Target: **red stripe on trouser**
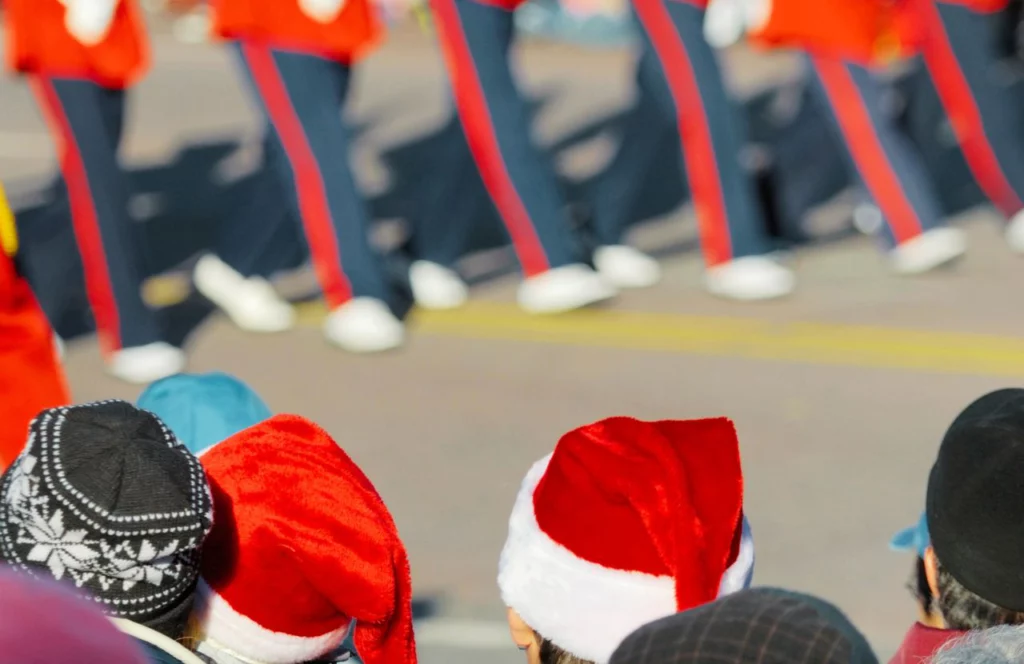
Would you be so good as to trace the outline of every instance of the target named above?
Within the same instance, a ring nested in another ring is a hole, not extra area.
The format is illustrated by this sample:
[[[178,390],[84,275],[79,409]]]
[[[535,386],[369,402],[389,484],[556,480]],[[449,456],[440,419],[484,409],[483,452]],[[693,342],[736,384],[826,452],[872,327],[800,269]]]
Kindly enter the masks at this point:
[[[961,68],[938,10],[933,0],[919,3],[926,14],[924,19],[927,37],[923,50],[924,60],[932,78],[966,160],[976,180],[987,196],[1005,215],[1010,216],[1023,209],[1024,205],[1003,172],[998,159],[986,134],[983,121],[966,76]]]
[[[471,149],[487,191],[498,209],[510,236],[518,258],[527,278],[548,271],[550,264],[528,212],[514,185],[501,152],[485,94],[465,36],[455,0],[431,0],[438,23],[440,40],[451,79],[457,108]],[[521,140],[531,140],[528,135]]]
[[[288,158],[293,172],[302,221],[316,273],[326,300],[332,309],[352,300],[351,284],[344,273],[334,223],[331,213],[323,177],[300,119],[294,108],[286,87],[269,48],[242,42],[242,51],[258,90]],[[348,155],[333,155],[339,159],[348,159]]]
[[[695,206],[702,249],[706,264],[710,267],[732,260],[733,256],[727,211],[709,125],[699,88],[686,48],[675,27],[663,0],[634,0],[635,10],[657,53],[675,104],[682,152]]]
[[[861,94],[851,75],[842,61],[812,56],[812,61],[821,80],[833,111],[862,179],[889,224],[897,245],[912,239],[922,234],[922,224],[912,204],[904,194],[899,176],[893,168],[875,131],[872,119]]]
[[[30,83],[58,148],[62,173],[67,188],[71,211],[72,224],[83,265],[86,290],[95,322],[102,352],[111,353],[121,349],[120,323],[118,310],[94,201],[81,151],[62,104],[51,80],[47,78],[32,76]]]

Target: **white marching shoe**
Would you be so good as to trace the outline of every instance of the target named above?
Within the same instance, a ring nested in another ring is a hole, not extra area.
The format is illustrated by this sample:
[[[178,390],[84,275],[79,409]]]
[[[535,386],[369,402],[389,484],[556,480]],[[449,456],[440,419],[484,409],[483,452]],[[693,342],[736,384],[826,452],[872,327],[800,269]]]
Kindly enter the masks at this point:
[[[179,373],[184,369],[186,362],[185,354],[182,350],[164,342],[154,342],[146,345],[122,349],[113,353],[107,360],[107,370],[110,375],[129,383],[138,384],[146,384]]]
[[[910,240],[898,245],[889,252],[892,269],[898,274],[911,275],[924,273],[949,263],[961,257],[966,252],[966,237],[962,230],[944,227],[929,230]]]
[[[193,281],[197,290],[224,312],[235,325],[246,331],[265,333],[281,332],[294,327],[296,317],[293,307],[279,296],[268,281],[260,277],[246,278],[212,254],[206,254],[197,262],[193,272]]]
[[[610,299],[616,295],[616,290],[595,271],[584,264],[573,264],[551,269],[524,280],[518,288],[517,300],[521,308],[530,313],[539,314],[548,314],[565,312]]]
[[[462,306],[468,300],[468,286],[455,271],[435,262],[417,260],[410,265],[409,275],[413,296],[416,304],[425,309],[440,310],[453,309]]]
[[[609,245],[598,247],[594,253],[594,263],[598,272],[608,283],[617,288],[625,289],[630,288],[644,288],[652,286],[659,282],[661,278],[661,268],[655,259],[632,247],[625,245]]]
[[[386,351],[399,347],[404,341],[404,326],[383,301],[369,297],[356,297],[330,313],[324,323],[323,328],[324,335],[330,342],[347,351],[355,353],[370,353]]]
[[[705,286],[710,293],[725,298],[741,301],[752,301],[773,299],[789,295],[795,289],[795,276],[791,270],[766,256],[746,256],[707,269],[705,276]]]
[[[1017,253],[1024,254],[1024,211],[1019,211],[1009,221],[1005,230],[1005,239],[1011,250]]]

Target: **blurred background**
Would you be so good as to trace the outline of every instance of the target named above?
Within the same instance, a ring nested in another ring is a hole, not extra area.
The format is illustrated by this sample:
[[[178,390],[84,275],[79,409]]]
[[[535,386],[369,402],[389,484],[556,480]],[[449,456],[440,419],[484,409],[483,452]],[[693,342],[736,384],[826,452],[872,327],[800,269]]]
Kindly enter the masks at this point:
[[[538,320],[515,308],[516,265],[499,234],[488,234],[496,215],[471,162],[451,214],[485,229],[461,266],[475,289],[473,302],[456,312],[412,312],[408,347],[384,356],[360,357],[331,350],[318,331],[324,314],[298,233],[281,234],[279,262],[263,268],[299,306],[300,328],[284,335],[256,336],[240,332],[191,289],[187,271],[238,202],[268,193],[259,171],[260,125],[225,49],[207,39],[203,7],[154,2],[147,7],[155,55],[155,70],[133,91],[122,156],[137,191],[131,205],[149,274],[144,293],[188,350],[192,371],[225,370],[250,383],[275,411],[301,413],[326,427],[374,481],[393,513],[411,554],[420,620],[418,637],[425,664],[522,661],[508,637],[494,575],[512,500],[524,471],[568,429],[615,413],[653,419],[727,415],[738,423],[747,482],[746,508],[759,546],[755,582],[814,592],[837,602],[870,637],[881,659],[891,655],[916,612],[906,583],[913,559],[887,550],[889,536],[919,516],[927,473],[942,433],[962,406],[989,389],[1018,384],[1024,372],[1024,260],[1008,251],[999,232],[1000,216],[986,204],[969,175],[936,100],[914,70],[896,71],[900,119],[922,148],[952,222],[968,232],[969,253],[955,266],[914,279],[889,275],[872,237],[858,232],[853,212],[858,202],[821,114],[807,98],[795,56],[734,48],[724,53],[729,86],[744,101],[754,143],[752,161],[774,240],[801,277],[794,297],[753,306],[715,300],[701,290],[696,230],[672,135],[631,204],[634,243],[663,261],[665,279],[654,289],[626,292],[610,306]],[[519,10],[517,69],[535,108],[536,137],[553,153],[572,209],[585,218],[590,194],[635,109],[633,31],[621,2],[535,0]],[[376,221],[374,242],[396,252],[415,227],[423,166],[454,131],[442,61],[426,14],[407,0],[381,0],[392,23],[388,42],[358,70],[346,117],[357,134],[353,162]],[[0,79],[0,177],[18,214],[26,271],[48,316],[67,343],[66,368],[76,401],[137,396],[139,390],[104,376],[81,281],[66,206],[54,186],[55,148],[23,81]],[[1015,49],[1016,20],[1006,18],[1006,55],[993,74],[1017,96],[1022,72]]]

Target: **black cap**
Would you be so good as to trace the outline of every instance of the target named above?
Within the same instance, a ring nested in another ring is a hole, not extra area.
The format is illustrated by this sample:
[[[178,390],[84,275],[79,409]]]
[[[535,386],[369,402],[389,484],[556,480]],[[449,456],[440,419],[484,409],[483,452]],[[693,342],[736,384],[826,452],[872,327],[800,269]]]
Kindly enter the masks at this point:
[[[1024,390],[1014,388],[992,392],[973,402],[955,420],[946,433],[929,478],[926,511],[931,542],[941,566],[967,589],[984,599],[1008,610],[1024,611],[1024,566],[1020,562],[1024,544]]]
[[[611,657],[610,664],[703,664],[708,661],[720,664],[791,664],[798,661],[819,664],[877,664],[877,660],[865,638],[835,606],[815,597],[773,588],[761,588],[742,591],[687,611],[645,625],[626,638]]]

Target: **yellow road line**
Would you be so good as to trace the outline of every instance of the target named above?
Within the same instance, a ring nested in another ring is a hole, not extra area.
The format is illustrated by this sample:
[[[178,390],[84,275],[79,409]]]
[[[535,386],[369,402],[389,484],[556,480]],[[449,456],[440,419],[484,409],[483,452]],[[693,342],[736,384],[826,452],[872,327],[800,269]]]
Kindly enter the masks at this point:
[[[773,360],[828,365],[842,365],[995,376],[1024,376],[1024,338],[850,325],[799,322],[779,323],[754,319],[632,312],[613,310],[588,310],[552,317],[529,316],[511,305],[476,301],[465,308],[449,312],[415,312],[410,322],[414,333],[473,339],[525,342]],[[309,325],[318,324],[325,312],[321,303],[309,303],[300,306],[300,321]]]
[[[588,310],[552,317],[531,316],[508,304],[477,301],[459,310],[447,312],[415,311],[410,322],[414,333],[470,339],[523,342],[797,362],[813,364],[857,366],[993,376],[1024,377],[1024,338],[977,334],[805,322],[778,323],[749,318],[735,318],[612,310]],[[170,306],[188,295],[188,281],[172,278],[152,279],[143,290],[152,306]],[[299,324],[318,327],[327,313],[321,301],[299,304]]]

